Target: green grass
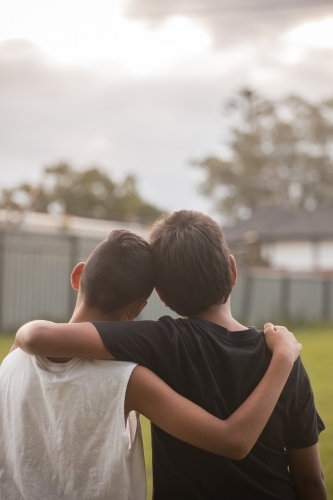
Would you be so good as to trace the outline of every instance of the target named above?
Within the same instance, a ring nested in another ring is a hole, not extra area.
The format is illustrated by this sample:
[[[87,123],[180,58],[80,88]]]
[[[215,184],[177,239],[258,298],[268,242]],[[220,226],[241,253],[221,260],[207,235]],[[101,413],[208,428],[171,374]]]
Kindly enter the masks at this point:
[[[333,400],[333,373],[332,369],[333,349],[333,327],[326,327],[322,328],[318,327],[300,330],[294,330],[296,337],[303,345],[302,359],[310,378],[314,392],[317,410],[325,424],[326,428],[321,434],[319,444],[321,457],[328,494],[328,498],[333,498],[333,408],[332,404]]]
[[[0,364],[4,358],[8,353],[10,349],[13,344],[14,340],[14,335],[8,335],[0,335]]]
[[[150,500],[152,497],[152,462],[151,443],[150,422],[145,417],[141,415],[140,419],[141,421],[142,433],[143,437],[144,449],[146,468],[147,484],[147,500]]]
[[[313,327],[305,327],[293,330],[298,339],[303,345],[302,358],[311,380],[315,395],[317,409],[325,423],[326,429],[322,434],[320,438],[320,450],[323,467],[328,493],[328,498],[333,498],[333,410],[332,406],[333,396],[333,372],[331,366],[333,358],[333,327],[325,326],[317,326]],[[147,498],[151,498],[151,463],[150,430],[149,423],[145,418],[141,417],[145,451],[145,456],[147,469],[148,491]],[[6,356],[13,342],[13,336],[8,335],[4,336],[0,336],[0,361]]]

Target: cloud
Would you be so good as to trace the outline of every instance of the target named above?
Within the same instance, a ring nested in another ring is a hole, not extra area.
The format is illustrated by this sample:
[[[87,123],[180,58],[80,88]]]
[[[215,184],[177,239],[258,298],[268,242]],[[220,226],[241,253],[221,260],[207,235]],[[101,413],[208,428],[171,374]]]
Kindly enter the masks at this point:
[[[218,3],[208,0],[204,3],[193,0],[190,9],[211,9],[211,15],[196,15],[184,24],[173,24],[176,20],[165,16],[135,16],[135,23],[141,23],[144,35],[151,44],[158,39],[161,45],[169,43],[176,47],[182,36],[182,27],[187,26],[191,34],[202,33],[204,50],[186,51],[179,57],[158,59],[161,49],[151,48],[152,59],[158,60],[153,68],[142,72],[134,70],[136,65],[116,58],[63,64],[54,58],[45,50],[25,38],[0,43],[0,127],[2,138],[0,161],[3,186],[23,180],[37,179],[43,166],[64,159],[77,166],[100,165],[119,179],[130,172],[137,175],[143,195],[153,202],[168,209],[193,208],[211,211],[209,200],[198,197],[197,187],[202,180],[202,171],[188,165],[190,160],[221,153],[229,123],[222,113],[222,102],[241,87],[250,86],[272,97],[294,92],[316,100],[332,95],[333,51],[330,47],[315,47],[290,37],[292,33],[302,33],[302,27],[311,22],[322,22],[333,7],[314,7],[314,1],[293,2],[294,10],[285,2],[279,2],[285,9],[270,11],[271,1],[260,2],[262,12],[248,13],[250,2],[244,2],[246,12],[235,14],[237,4],[229,2]],[[170,12],[188,9],[189,2],[171,1],[158,4]],[[135,1],[135,8],[142,11],[155,8],[157,2]],[[134,22],[134,2],[128,5],[127,22]],[[220,10],[221,5],[230,11],[228,15],[217,15]],[[310,8],[296,9],[301,4]]]
[[[3,44],[0,53],[0,72],[6,76],[0,83],[0,104],[3,111],[0,116],[3,144],[0,154],[0,163],[3,183],[7,185],[26,179],[37,179],[42,166],[64,159],[82,167],[92,164],[100,165],[119,178],[131,172],[138,176],[143,194],[161,206],[179,208],[184,203],[194,203],[199,207],[208,204],[198,199],[196,189],[199,173],[187,166],[189,156],[197,154],[205,122],[209,122],[205,108],[209,109],[207,97],[202,92],[202,84],[195,84],[189,89],[187,80],[176,85],[172,78],[160,77],[150,81],[133,78],[110,67],[107,74],[93,73],[85,69],[64,67],[50,62],[31,44],[22,41]],[[198,117],[203,111],[203,123]],[[193,108],[193,101],[197,101],[197,108]],[[214,104],[210,104],[217,116]],[[212,126],[207,125],[206,134]]]
[[[205,3],[201,0],[167,0],[161,1],[157,4],[155,0],[129,0],[126,5],[125,14],[131,19],[144,21],[151,25],[159,25],[169,18],[176,15],[182,15],[190,17],[203,25],[211,35],[216,49],[225,49],[236,44],[242,44],[244,41],[254,43],[265,38],[274,38],[282,32],[287,31],[296,25],[304,23],[314,18],[326,16],[333,13],[333,4],[325,0],[294,0],[292,3],[288,1],[260,0],[245,1],[241,0],[205,0]]]

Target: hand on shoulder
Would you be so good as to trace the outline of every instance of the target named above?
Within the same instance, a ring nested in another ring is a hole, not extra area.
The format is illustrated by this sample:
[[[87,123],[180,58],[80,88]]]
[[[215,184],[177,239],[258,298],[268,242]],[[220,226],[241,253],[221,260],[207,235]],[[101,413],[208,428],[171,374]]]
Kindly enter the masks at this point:
[[[289,358],[294,363],[300,354],[302,349],[302,345],[298,342],[293,333],[289,331],[286,327],[273,325],[272,323],[266,323],[264,326],[264,331],[265,339],[267,346],[274,356],[274,354],[279,354]]]

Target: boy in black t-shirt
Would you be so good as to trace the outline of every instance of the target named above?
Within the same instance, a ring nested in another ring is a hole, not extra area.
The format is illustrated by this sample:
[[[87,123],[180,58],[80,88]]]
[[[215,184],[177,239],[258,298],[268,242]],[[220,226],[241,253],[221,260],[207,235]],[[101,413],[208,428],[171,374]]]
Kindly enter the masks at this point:
[[[292,333],[281,327],[275,333],[271,326],[265,333],[265,338],[272,351],[272,360],[264,377],[246,401],[226,420],[217,418],[175,392],[147,368],[129,363],[100,363],[89,360],[62,358],[36,359],[18,350],[9,354],[0,368],[0,498],[8,500],[48,500],[57,498],[68,499],[145,499],[145,484],[144,461],[139,432],[135,432],[137,416],[130,415],[130,437],[125,434],[124,421],[132,410],[143,414],[162,429],[177,438],[208,451],[237,460],[244,458],[256,442],[275,406],[301,349]],[[154,287],[154,273],[151,248],[148,243],[139,236],[127,231],[116,230],[97,246],[86,262],[77,264],[71,275],[72,287],[78,291],[76,305],[70,322],[80,324],[93,319],[103,321],[132,321],[144,307]],[[50,435],[50,429],[56,421],[56,428]],[[79,326],[83,343],[84,333]]]
[[[155,224],[151,236],[151,246],[154,260],[156,289],[164,303],[184,317],[176,320],[165,316],[157,322],[145,321],[133,323],[97,322],[79,325],[80,331],[74,325],[48,328],[45,322],[45,335],[35,334],[31,327],[29,345],[24,345],[24,334],[17,336],[22,346],[34,353],[51,355],[47,350],[56,345],[59,352],[78,357],[91,357],[133,361],[150,368],[178,392],[220,418],[226,418],[244,401],[261,379],[267,368],[271,357],[261,332],[241,325],[232,316],[230,306],[230,294],[237,277],[235,261],[229,253],[221,228],[210,218],[198,212],[180,211],[163,218]],[[169,500],[173,499],[284,500],[325,500],[326,496],[318,450],[318,434],[325,427],[315,409],[313,395],[308,377],[299,359],[295,365],[271,417],[253,449],[244,460],[234,461],[199,450],[170,436],[156,426],[152,426],[154,481],[154,498]],[[85,340],[78,345],[75,339],[84,332]]]

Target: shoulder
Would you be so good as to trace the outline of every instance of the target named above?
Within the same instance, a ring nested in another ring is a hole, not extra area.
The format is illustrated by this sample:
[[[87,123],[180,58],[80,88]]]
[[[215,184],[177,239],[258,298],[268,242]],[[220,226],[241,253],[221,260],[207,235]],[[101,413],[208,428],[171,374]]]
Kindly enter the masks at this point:
[[[293,383],[296,386],[297,390],[301,390],[304,386],[309,387],[311,387],[310,380],[307,372],[300,357],[295,361],[295,362],[293,367],[289,378]]]
[[[19,348],[18,348],[8,354],[4,359],[1,364],[1,370],[8,369],[12,367],[19,367],[22,363],[25,364],[30,363],[33,361],[34,357],[28,354]]]
[[[26,383],[36,371],[36,361],[34,356],[29,355],[20,349],[17,348],[6,356],[0,367],[0,383],[2,389],[10,387],[23,387]]]

